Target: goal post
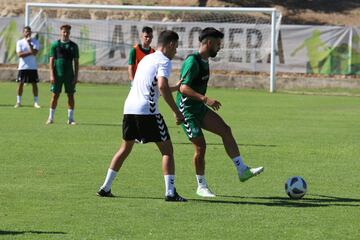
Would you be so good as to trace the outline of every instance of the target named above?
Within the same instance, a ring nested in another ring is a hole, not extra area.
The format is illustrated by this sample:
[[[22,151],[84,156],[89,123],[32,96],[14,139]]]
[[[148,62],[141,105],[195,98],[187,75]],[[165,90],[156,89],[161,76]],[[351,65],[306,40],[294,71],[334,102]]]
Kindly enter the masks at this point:
[[[156,42],[158,33],[162,30],[169,29],[178,32],[180,37],[177,58],[173,60],[173,68],[180,68],[182,60],[190,53],[198,50],[198,44],[197,38],[200,31],[206,27],[215,27],[225,34],[222,48],[217,57],[211,60],[211,69],[231,73],[238,72],[239,76],[243,73],[249,74],[266,73],[269,78],[269,92],[276,92],[276,48],[281,19],[281,13],[274,8],[262,8],[192,7],[158,6],[109,5],[87,4],[72,4],[38,3],[27,2],[25,10],[25,25],[31,26],[38,35],[48,41],[55,40],[58,35],[58,27],[62,24],[67,23],[72,25],[72,38],[80,42],[80,47],[92,60],[85,63],[91,65],[112,67],[127,66],[127,52],[139,39],[141,28],[145,26],[151,26],[154,30],[153,46]]]

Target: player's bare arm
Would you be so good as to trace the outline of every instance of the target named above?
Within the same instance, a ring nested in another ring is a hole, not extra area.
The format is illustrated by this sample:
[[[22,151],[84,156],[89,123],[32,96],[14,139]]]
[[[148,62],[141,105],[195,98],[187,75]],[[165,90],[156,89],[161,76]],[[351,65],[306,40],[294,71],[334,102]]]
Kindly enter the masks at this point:
[[[19,57],[23,58],[34,54],[30,53],[32,52],[19,52],[17,53],[18,57]]]
[[[33,48],[33,45],[31,43],[31,39],[29,39],[27,40],[29,47],[29,51],[25,51],[19,52],[17,53],[18,57],[24,58],[25,57],[33,55],[36,56],[38,52],[38,50]]]
[[[35,56],[36,55],[38,51],[35,49],[34,48],[33,52],[28,51],[30,52],[19,52],[17,53],[18,57],[24,58],[25,57],[33,55]]]
[[[180,79],[175,85],[170,87],[171,92],[178,91],[179,91],[180,87],[182,81]]]
[[[74,61],[74,77],[73,84],[76,84],[78,81],[79,63],[79,59],[77,58],[75,58]]]
[[[50,77],[50,81],[53,85],[55,83],[55,79],[54,66],[54,58],[52,57],[50,57],[49,62],[49,67]]]
[[[134,72],[134,65],[128,65],[128,70],[129,80],[132,81],[133,81],[135,73]]]
[[[36,56],[38,52],[38,50],[34,48],[34,47],[31,41],[31,38],[27,38],[27,41],[29,46],[30,52],[29,50],[30,55],[32,55]]]
[[[173,97],[172,94],[170,87],[169,87],[167,78],[163,77],[158,77],[158,85],[160,92],[163,97],[165,101],[169,106],[171,108],[175,115],[176,120],[176,124],[180,124],[185,121],[183,120],[185,119],[183,115],[179,110],[176,105]]]
[[[180,86],[180,92],[184,95],[198,101],[202,102],[207,105],[211,107],[212,109],[216,111],[216,110],[220,109],[221,105],[222,104],[218,101],[214,99],[209,98],[206,96],[199,93],[195,91],[190,87],[184,84]]]

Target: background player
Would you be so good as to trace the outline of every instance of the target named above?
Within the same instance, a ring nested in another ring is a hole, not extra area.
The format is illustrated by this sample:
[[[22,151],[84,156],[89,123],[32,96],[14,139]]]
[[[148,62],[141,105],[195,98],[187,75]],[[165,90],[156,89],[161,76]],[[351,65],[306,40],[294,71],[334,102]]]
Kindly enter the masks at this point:
[[[75,125],[74,116],[75,101],[74,98],[75,88],[78,80],[79,64],[79,52],[77,44],[70,40],[70,35],[71,25],[62,25],[60,28],[60,39],[52,43],[50,51],[50,77],[52,96],[50,107],[49,117],[46,123],[48,124],[52,124],[54,120],[54,116],[57,105],[58,99],[62,90],[63,84],[68,97],[68,119],[67,123],[71,125]]]
[[[33,92],[34,100],[34,108],[40,108],[38,101],[38,88],[37,84],[39,80],[37,68],[36,56],[40,48],[39,42],[35,38],[31,38],[31,33],[32,35],[31,28],[27,26],[23,28],[23,38],[17,41],[16,47],[16,51],[19,58],[18,75],[16,80],[19,84],[17,90],[17,100],[15,108],[21,107],[22,96],[23,92],[23,88],[25,83],[31,83]]]
[[[129,80],[132,82],[134,78],[137,67],[142,58],[147,55],[156,51],[150,46],[153,38],[153,29],[150,27],[146,26],[142,28],[141,40],[141,44],[135,44],[131,49],[129,55],[128,66],[128,70]]]

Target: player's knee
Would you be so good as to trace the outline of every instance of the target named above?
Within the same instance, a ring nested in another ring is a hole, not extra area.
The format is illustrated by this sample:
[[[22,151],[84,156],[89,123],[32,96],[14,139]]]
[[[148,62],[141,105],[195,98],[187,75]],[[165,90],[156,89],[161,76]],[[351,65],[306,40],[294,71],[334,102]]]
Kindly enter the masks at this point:
[[[51,99],[51,103],[53,104],[57,104],[59,96],[59,94],[53,94],[53,95]]]

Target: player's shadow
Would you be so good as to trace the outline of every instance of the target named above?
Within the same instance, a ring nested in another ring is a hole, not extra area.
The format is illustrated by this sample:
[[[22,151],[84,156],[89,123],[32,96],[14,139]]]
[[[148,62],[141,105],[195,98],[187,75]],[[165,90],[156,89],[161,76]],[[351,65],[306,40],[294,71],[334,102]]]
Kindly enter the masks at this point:
[[[272,207],[286,207],[307,208],[330,207],[334,206],[341,207],[360,207],[360,199],[356,198],[350,198],[333,196],[317,194],[308,194],[303,198],[298,200],[290,199],[289,197],[271,196],[266,197],[252,196],[242,196],[222,195],[218,195],[214,198],[187,198],[189,202],[201,203],[222,204],[245,205],[256,205]],[[156,200],[162,200],[165,198],[146,196],[148,197],[140,196],[124,196],[119,195],[110,198],[121,199],[133,199]]]
[[[280,197],[276,196],[272,197],[255,197],[235,196],[219,195],[215,198],[187,198],[189,203],[231,204],[232,205],[252,205],[272,207],[281,207],[304,208],[315,208],[336,206],[349,207],[360,207],[360,199],[344,198],[330,196],[320,195],[313,195],[307,194],[310,196],[316,196],[314,197],[308,197],[298,200],[292,200],[287,197]],[[132,199],[155,200],[162,200],[164,199],[159,197],[127,196],[114,196],[109,199]],[[227,200],[227,198],[231,198],[231,200]]]
[[[303,199],[297,200],[290,199],[287,197],[280,197],[276,196],[270,197],[251,197],[235,196],[217,195],[218,197],[227,198],[238,199],[242,199],[242,201],[235,201],[219,200],[197,199],[193,200],[200,201],[213,202],[233,204],[240,204],[259,205],[275,207],[296,207],[300,208],[315,207],[328,207],[332,206],[353,207],[360,207],[360,199],[350,198],[344,198],[340,197],[323,195],[311,194],[307,194]],[[248,201],[252,199],[257,200],[266,200],[266,202],[260,202]]]
[[[16,105],[14,104],[0,104],[0,107],[6,108],[15,108],[14,106]],[[25,105],[21,104],[21,107],[19,107],[20,109],[23,108],[34,108],[34,105],[27,104]]]
[[[359,205],[356,206],[360,206],[360,200],[360,199],[353,198],[349,198],[333,196],[317,194],[307,194],[308,196],[312,196],[314,197],[308,199],[311,200],[315,202],[317,201],[320,202],[325,202],[338,203],[336,202],[343,203],[358,203]]]
[[[277,147],[277,145],[269,144],[237,144],[238,146],[251,147]],[[192,143],[190,142],[173,142],[174,145],[192,145]],[[221,143],[213,143],[209,142],[211,143],[206,143],[206,145],[211,146],[222,146],[225,144]]]
[[[14,105],[10,104],[0,104],[0,107],[4,107],[5,108],[10,107],[14,108]]]
[[[252,201],[249,199],[262,199],[255,197],[245,197],[225,196],[217,195],[217,198],[210,199],[210,198],[195,199],[191,198],[187,198],[189,203],[200,203],[221,204],[244,205],[254,205],[274,207],[297,207],[301,208],[316,207],[326,207],[329,205],[321,204],[317,204],[303,201],[304,199],[299,201],[291,200],[288,198],[280,198],[276,197],[262,198],[268,200],[267,202]],[[163,200],[163,198],[155,197],[128,196],[115,196],[108,199],[132,199],[155,200]],[[240,198],[244,200],[230,200],[218,199],[221,198],[228,198],[226,197],[233,198]],[[270,202],[269,200],[274,200]]]
[[[4,230],[0,230],[0,236],[3,235],[14,235],[31,234],[67,234],[66,232],[54,231],[37,231],[33,230],[25,231],[18,231]]]
[[[97,126],[101,126],[114,127],[114,126],[117,127],[121,127],[122,125],[122,123],[93,123],[81,122],[81,125]],[[168,126],[169,130],[171,128],[178,128],[178,126]],[[183,143],[186,144],[192,144],[190,143]],[[9,105],[12,106],[14,105]]]
[[[255,201],[250,199],[255,199],[259,200],[259,198],[249,197],[240,197],[244,200],[228,200],[206,199],[188,199],[195,202],[213,203],[216,204],[223,204],[244,205],[254,205],[272,207],[290,207],[303,208],[326,207],[329,205],[323,204],[317,204],[309,202],[304,201],[304,199],[299,201],[291,200],[288,198],[268,197],[266,202]],[[226,196],[216,195],[219,197],[224,197]],[[230,198],[234,198],[233,196]]]

